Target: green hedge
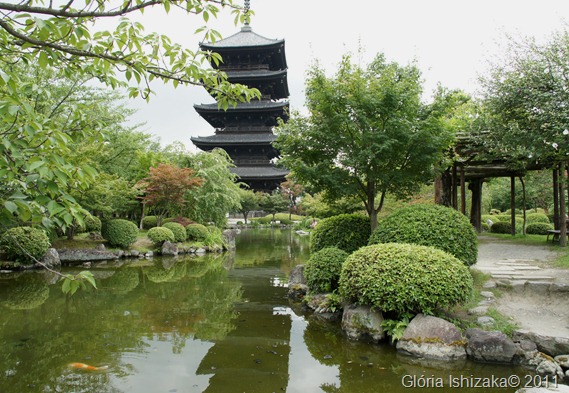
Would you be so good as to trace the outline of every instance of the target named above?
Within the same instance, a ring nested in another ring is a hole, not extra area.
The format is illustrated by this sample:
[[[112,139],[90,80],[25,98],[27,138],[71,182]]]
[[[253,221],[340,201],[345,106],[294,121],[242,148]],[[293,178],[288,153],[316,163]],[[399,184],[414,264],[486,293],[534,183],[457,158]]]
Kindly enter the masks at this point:
[[[512,226],[510,222],[502,221],[498,221],[500,222],[495,222],[490,228],[492,233],[505,234],[510,234],[512,229]]]
[[[350,255],[344,263],[339,281],[340,293],[344,298],[358,304],[371,306],[385,312],[394,312],[400,315],[407,313],[431,313],[437,309],[445,308],[468,300],[471,296],[473,281],[468,267],[452,255],[436,248],[411,244],[388,243],[364,247]]]
[[[338,287],[338,282],[343,264],[349,253],[334,247],[328,247],[311,254],[305,265],[304,271],[304,275],[307,281],[307,284],[311,291],[319,293],[325,293],[335,291]]]
[[[193,241],[202,242],[208,237],[209,233],[208,228],[201,224],[191,224],[187,226],[186,227],[187,240]]]
[[[8,230],[0,236],[0,247],[7,256],[9,260],[21,262],[27,264],[32,264],[35,262],[33,258],[40,260],[44,256],[50,246],[50,241],[45,231],[40,229],[29,227],[16,227]]]
[[[526,226],[526,233],[529,234],[546,235],[548,234],[548,230],[550,230],[554,229],[554,228],[553,224],[551,224],[543,222],[533,222],[535,223],[531,223]]]
[[[331,217],[321,220],[311,233],[310,240],[310,246],[312,253],[328,247],[336,247],[349,253],[354,251],[367,244],[371,233],[369,217],[357,214],[345,214]]]
[[[138,228],[135,223],[122,219],[113,219],[104,223],[102,227],[101,234],[105,240],[107,240],[111,246],[115,247],[126,248],[137,240]]]
[[[162,245],[166,241],[174,242],[175,238],[174,234],[171,230],[166,227],[155,227],[148,230],[147,237],[156,245]]]
[[[417,204],[400,209],[379,222],[377,228],[371,236],[369,244],[390,243],[408,243],[436,247],[453,255],[469,266],[477,262],[478,249],[477,234],[466,216],[451,208],[438,205]]]
[[[526,214],[526,218],[528,226],[533,223],[545,223],[549,224],[550,223],[549,219],[547,215],[542,213],[532,213],[530,214]]]
[[[176,222],[169,222],[162,225],[162,227],[163,227],[171,230],[174,235],[175,241],[178,242],[183,242],[185,241],[187,237],[187,233],[185,227],[180,224]]]
[[[148,230],[154,227],[157,227],[157,217],[155,216],[145,216],[142,220],[142,227],[143,229]]]

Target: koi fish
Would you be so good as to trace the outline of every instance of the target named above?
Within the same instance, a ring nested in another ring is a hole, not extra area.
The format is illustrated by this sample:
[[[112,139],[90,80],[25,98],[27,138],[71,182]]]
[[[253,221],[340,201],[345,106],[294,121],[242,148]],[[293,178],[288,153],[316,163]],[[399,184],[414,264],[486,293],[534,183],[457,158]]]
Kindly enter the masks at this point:
[[[68,366],[73,369],[79,370],[94,371],[99,371],[108,369],[108,366],[103,366],[97,367],[82,363],[74,362],[76,363],[70,363]]]

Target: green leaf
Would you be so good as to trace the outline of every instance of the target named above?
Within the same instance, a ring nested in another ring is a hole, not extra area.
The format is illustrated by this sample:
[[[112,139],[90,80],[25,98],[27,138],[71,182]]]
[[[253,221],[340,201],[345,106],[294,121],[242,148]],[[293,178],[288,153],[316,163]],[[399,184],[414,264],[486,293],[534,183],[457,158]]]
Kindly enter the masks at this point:
[[[18,210],[18,207],[14,202],[10,201],[5,201],[4,203],[4,207],[13,214],[14,212],[15,214]]]

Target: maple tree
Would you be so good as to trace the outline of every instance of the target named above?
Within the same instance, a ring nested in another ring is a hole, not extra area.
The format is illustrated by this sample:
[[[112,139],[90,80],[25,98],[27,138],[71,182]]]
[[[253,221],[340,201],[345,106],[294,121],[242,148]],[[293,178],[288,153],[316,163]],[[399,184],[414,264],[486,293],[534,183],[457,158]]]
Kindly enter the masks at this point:
[[[204,179],[195,176],[195,171],[191,168],[180,168],[174,165],[166,164],[162,163],[155,167],[150,167],[149,176],[139,182],[138,187],[146,193],[142,198],[144,204],[153,208],[158,220],[159,227],[163,217],[183,208],[187,201],[185,197],[187,192],[202,185]]]

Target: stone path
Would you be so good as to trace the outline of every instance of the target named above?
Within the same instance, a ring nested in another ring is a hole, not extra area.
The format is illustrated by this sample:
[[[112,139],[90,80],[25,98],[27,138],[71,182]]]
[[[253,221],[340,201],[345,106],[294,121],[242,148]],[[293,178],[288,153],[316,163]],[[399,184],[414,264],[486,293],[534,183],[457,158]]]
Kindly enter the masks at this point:
[[[489,237],[480,236],[480,240],[478,262],[472,267],[491,275],[492,279],[484,286],[491,291],[498,287],[500,291],[500,296],[494,297],[487,293],[484,300],[475,308],[470,310],[471,314],[484,316],[478,319],[480,323],[484,323],[486,313],[489,307],[494,307],[503,314],[510,316],[524,329],[546,336],[569,337],[569,269],[561,269],[553,267],[551,262],[558,254],[556,248],[546,243],[542,245],[521,245]]]

